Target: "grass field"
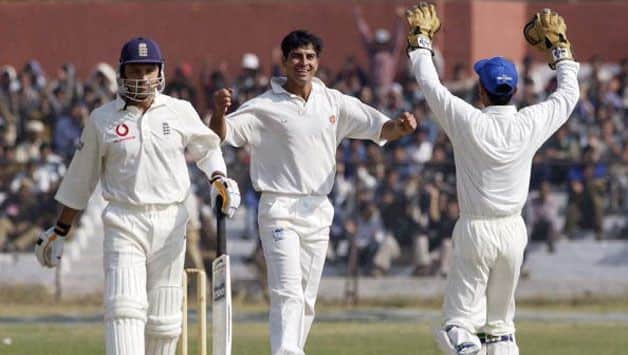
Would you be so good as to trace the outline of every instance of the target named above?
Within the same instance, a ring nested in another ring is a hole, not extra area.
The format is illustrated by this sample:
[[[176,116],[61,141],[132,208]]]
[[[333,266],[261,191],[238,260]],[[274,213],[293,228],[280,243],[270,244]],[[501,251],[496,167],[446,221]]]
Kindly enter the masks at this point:
[[[19,293],[20,297],[14,295],[8,298],[0,288],[0,355],[91,355],[104,354],[103,329],[101,322],[69,323],[10,323],[7,319],[18,318],[25,320],[36,317],[90,316],[95,319],[102,317],[102,305],[99,297],[56,302],[49,298],[31,299],[25,296],[33,293]],[[422,314],[432,314],[428,321],[411,318],[402,320],[353,322],[340,320],[316,322],[308,339],[306,355],[402,355],[411,354],[440,355],[431,337],[430,327],[436,321],[433,315],[439,313],[440,301],[423,302],[419,304],[389,300],[385,303],[374,302],[355,308],[356,312],[372,309],[415,310]],[[623,355],[628,354],[628,322],[608,323],[589,321],[568,322],[556,320],[550,316],[543,322],[529,317],[517,323],[518,344],[523,355]],[[569,302],[552,302],[540,300],[536,302],[522,302],[518,312],[531,314],[567,314],[612,315],[628,313],[628,302],[624,299],[600,301],[588,299]],[[268,337],[266,324],[258,321],[234,323],[234,355],[269,355]],[[255,314],[265,318],[266,305],[244,303],[233,306],[237,314]],[[319,319],[348,310],[340,305],[321,303],[318,309]],[[191,320],[189,332],[192,337],[190,355],[196,355],[195,341],[196,333],[195,323]]]
[[[431,339],[428,326],[424,324],[398,323],[316,323],[312,331],[306,349],[307,355],[373,355],[440,354]],[[555,324],[523,322],[518,327],[518,338],[521,354],[528,355],[568,355],[589,355],[594,354],[615,355],[626,354],[628,347],[628,325],[604,324]],[[85,323],[69,325],[16,325],[0,324],[0,354],[31,355],[70,355],[103,354],[103,330],[101,324]],[[234,329],[234,355],[260,355],[269,354],[266,325],[258,323],[236,323]],[[1,340],[11,338],[12,345],[3,344]],[[190,354],[196,354],[193,339]]]

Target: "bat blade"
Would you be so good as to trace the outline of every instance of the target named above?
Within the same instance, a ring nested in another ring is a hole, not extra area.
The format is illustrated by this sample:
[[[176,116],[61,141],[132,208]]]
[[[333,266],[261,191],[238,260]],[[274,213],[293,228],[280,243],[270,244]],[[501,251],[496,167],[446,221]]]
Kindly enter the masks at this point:
[[[228,255],[222,255],[214,260],[212,266],[212,323],[213,327],[212,346],[212,355],[231,355],[232,335],[232,307],[230,273],[230,261]]]

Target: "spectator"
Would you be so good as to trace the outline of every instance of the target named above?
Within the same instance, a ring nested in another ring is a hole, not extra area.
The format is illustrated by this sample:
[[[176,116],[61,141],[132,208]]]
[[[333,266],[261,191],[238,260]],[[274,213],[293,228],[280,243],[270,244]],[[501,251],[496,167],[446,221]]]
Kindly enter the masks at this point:
[[[558,207],[551,194],[549,181],[545,181],[540,184],[538,191],[534,191],[530,194],[526,209],[525,215],[529,233],[529,239],[534,242],[542,242],[546,244],[549,252],[553,253],[555,249],[555,242],[558,237]]]
[[[371,198],[363,193],[361,197],[362,198],[357,217],[348,221],[345,227],[347,233],[354,239],[358,254],[359,266],[374,276],[380,276],[387,273],[390,268],[392,259],[396,258],[400,252],[399,247],[394,239],[385,233],[377,207]]]
[[[416,117],[423,120],[421,127],[414,135],[381,149],[359,141],[344,141],[338,148],[336,185],[330,197],[336,209],[331,234],[331,257],[342,263],[347,253],[349,227],[352,223],[356,234],[358,218],[372,224],[371,218],[360,217],[357,191],[368,190],[369,201],[360,201],[360,207],[369,202],[375,205],[382,235],[378,250],[383,251],[386,238],[391,238],[402,247],[402,259],[419,275],[433,275],[441,271],[439,244],[448,233],[444,227],[455,184],[451,143],[435,124],[414,79],[398,71],[394,60],[395,32],[377,31],[369,34],[369,67],[362,69],[355,58],[348,56],[337,71],[321,68],[317,76],[330,86],[359,97],[364,102],[383,110],[412,109]],[[612,213],[621,219],[628,214],[628,59],[617,65],[592,58],[591,73],[581,78],[581,98],[571,119],[547,143],[535,157],[531,187],[533,191],[527,212],[539,218],[529,218],[531,239],[549,240],[562,231],[554,220],[550,228],[543,218],[553,220],[558,216],[542,211],[557,202],[548,191],[568,191],[564,230],[571,238],[579,228],[592,229],[598,238],[604,237],[602,226],[606,214]],[[114,98],[117,87],[116,69],[105,63],[98,63],[85,81],[79,78],[70,62],[61,66],[50,81],[36,62],[30,62],[19,72],[8,64],[0,68],[0,201],[15,201],[23,180],[31,187],[23,191],[25,200],[45,204],[64,171],[68,152],[73,152],[81,125],[71,119],[71,103],[83,102],[88,110]],[[254,93],[265,89],[266,74],[281,72],[281,52],[276,49],[271,54],[271,66],[264,71],[258,57],[252,54],[243,56],[237,80],[231,80],[226,62],[204,63],[202,81],[203,98],[220,88],[235,87],[234,99],[241,104]],[[243,195],[247,228],[243,237],[256,238],[256,196],[251,193],[250,182],[237,177],[249,175],[245,168],[252,152],[242,150],[224,150],[230,174],[239,181]],[[521,75],[524,79],[517,98],[518,105],[533,104],[544,98],[555,81],[547,66],[526,58]],[[213,224],[203,187],[206,182],[192,172],[191,176],[200,200],[202,244],[201,254],[206,264],[209,259]],[[465,63],[455,65],[453,79],[445,83],[466,101],[477,100],[476,88],[466,86],[476,81],[467,74]],[[377,252],[362,257],[368,269],[376,274],[390,271],[391,256],[379,260]],[[193,84],[193,79],[185,65],[181,65],[173,74],[169,91]],[[17,250],[4,233],[3,249]],[[0,211],[6,232],[6,210]],[[197,109],[211,108],[204,100]],[[381,67],[374,68],[375,63],[384,63]],[[29,224],[39,226],[34,218]],[[190,97],[187,92],[179,97]]]
[[[83,101],[86,102],[90,110],[113,99],[114,98],[118,88],[116,71],[107,63],[99,63],[95,67],[86,83],[85,91]]]
[[[31,160],[39,160],[40,146],[44,143],[45,127],[41,121],[35,120],[31,120],[26,125],[26,139],[16,147],[15,156],[16,162],[25,163]]]
[[[568,173],[569,185],[569,196],[566,215],[565,228],[565,234],[569,237],[573,237],[574,233],[576,227],[593,230],[597,240],[603,239],[603,195],[605,187],[606,166],[598,161],[593,148],[589,146],[584,149],[583,156],[583,163],[572,167]]]
[[[83,89],[81,84],[76,76],[76,69],[72,63],[64,63],[57,71],[57,77],[49,86],[49,91],[62,93],[61,98],[63,99],[53,102],[56,107],[56,112],[59,112],[66,108],[70,107],[71,103],[81,98],[83,94],[82,91]]]
[[[2,213],[0,216],[0,248],[9,251],[19,251],[23,252],[28,251],[33,247],[38,235],[41,231],[39,224],[41,220],[40,210],[41,202],[37,200],[34,190],[33,182],[26,179],[23,179],[16,193],[10,193],[6,200],[0,206]]]
[[[241,65],[241,72],[235,81],[234,86],[235,94],[241,102],[241,103],[263,92],[266,88],[269,82],[268,78],[261,73],[259,59],[257,55],[252,53],[245,53],[242,58]]]
[[[390,31],[383,29],[377,29],[373,35],[363,15],[360,7],[354,6],[354,16],[369,62],[369,71],[371,81],[371,85],[378,93],[380,90],[387,91],[393,83],[397,72],[397,66],[400,55],[405,47],[404,24],[405,14],[404,9],[400,7],[396,9],[397,20],[395,26],[394,34],[391,39]]]
[[[192,66],[188,63],[183,63],[178,66],[175,69],[173,78],[169,81],[164,90],[164,94],[188,101],[195,107],[197,107],[196,94],[196,89],[190,80],[192,73]]]
[[[67,163],[71,159],[79,142],[84,122],[88,117],[89,113],[85,104],[80,101],[76,101],[72,105],[68,115],[64,115],[58,118],[55,126],[53,144],[56,153],[60,155]]]
[[[445,200],[445,207],[444,212],[435,227],[437,233],[431,236],[430,241],[430,250],[437,250],[437,254],[435,258],[433,258],[435,264],[434,267],[437,273],[444,277],[446,277],[449,271],[449,260],[452,248],[452,239],[454,227],[459,216],[459,208],[457,200],[454,196],[448,196]]]

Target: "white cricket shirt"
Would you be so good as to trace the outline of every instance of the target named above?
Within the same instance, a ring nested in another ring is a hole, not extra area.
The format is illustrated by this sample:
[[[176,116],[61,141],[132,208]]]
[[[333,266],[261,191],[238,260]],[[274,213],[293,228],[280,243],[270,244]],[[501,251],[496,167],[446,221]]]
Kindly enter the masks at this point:
[[[134,106],[126,106],[121,97],[94,110],[85,124],[79,146],[55,197],[57,201],[71,208],[80,210],[84,209],[95,186],[100,178],[104,198],[109,201],[134,205],[182,203],[190,190],[190,180],[184,152],[186,148],[191,157],[208,177],[215,171],[225,172],[226,168],[219,146],[219,137],[204,124],[190,103],[158,93],[150,107],[144,114]]]
[[[367,139],[383,144],[380,138],[382,127],[389,118],[375,109],[361,102],[357,99],[328,88],[318,79],[313,79],[313,88],[307,100],[286,91],[282,86],[285,82],[286,78],[272,78],[271,88],[263,94],[246,102],[235,112],[226,117],[226,135],[225,140],[228,144],[239,147],[247,144],[251,146],[251,157],[250,170],[253,186],[257,191],[300,195],[328,195],[334,183],[337,147],[343,138]]]
[[[579,98],[577,75],[579,64],[573,61],[562,61],[557,64],[558,89],[544,102],[524,108],[518,111],[515,106],[492,106],[480,110],[450,93],[440,82],[429,51],[424,49],[419,49],[410,53],[413,71],[430,108],[434,113],[435,118],[451,140],[454,150],[458,196],[461,215],[484,217],[496,217],[520,214],[527,197],[531,173],[532,159],[538,149],[560,126],[564,124],[573,110]]]

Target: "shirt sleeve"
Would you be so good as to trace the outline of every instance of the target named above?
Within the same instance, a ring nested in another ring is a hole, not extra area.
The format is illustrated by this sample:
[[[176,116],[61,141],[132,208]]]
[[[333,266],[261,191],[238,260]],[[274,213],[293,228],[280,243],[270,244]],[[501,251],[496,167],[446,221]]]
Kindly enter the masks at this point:
[[[425,49],[418,49],[411,52],[410,55],[412,70],[430,108],[434,114],[434,118],[453,141],[457,132],[466,132],[471,124],[472,117],[476,115],[480,115],[481,111],[454,95],[446,88],[441,83],[432,59],[431,52]]]
[[[580,91],[577,76],[579,68],[579,64],[573,61],[566,60],[557,63],[557,90],[544,101],[540,103],[525,108],[519,111],[524,123],[531,128],[531,140],[537,149],[557,130],[565,123],[573,111],[579,99]]]
[[[226,175],[226,166],[220,148],[220,138],[210,129],[204,124],[196,111],[189,102],[185,102],[185,118],[187,134],[187,138],[186,147],[191,158],[195,161],[199,169],[210,179],[214,172],[218,171]]]
[[[381,138],[382,126],[391,119],[374,108],[353,97],[339,93],[337,93],[338,109],[339,116],[338,119],[338,130],[337,132],[338,142],[345,138],[360,139],[367,139],[382,145],[387,142]]]
[[[256,99],[254,99],[245,103],[236,111],[226,116],[226,129],[225,142],[230,145],[236,147],[241,147],[248,144],[253,144],[258,140],[260,125],[260,121],[256,114],[254,105],[251,103]]]
[[[55,199],[62,204],[73,209],[82,210],[86,208],[88,201],[96,186],[100,177],[102,169],[103,151],[102,138],[93,121],[93,113],[86,121],[80,140],[79,144],[68,169],[56,194]]]

